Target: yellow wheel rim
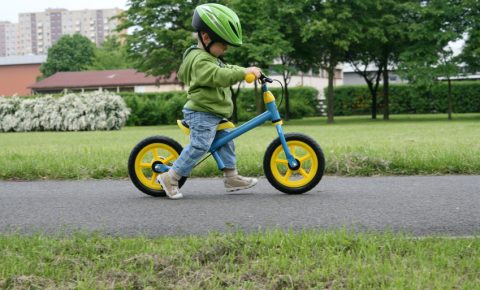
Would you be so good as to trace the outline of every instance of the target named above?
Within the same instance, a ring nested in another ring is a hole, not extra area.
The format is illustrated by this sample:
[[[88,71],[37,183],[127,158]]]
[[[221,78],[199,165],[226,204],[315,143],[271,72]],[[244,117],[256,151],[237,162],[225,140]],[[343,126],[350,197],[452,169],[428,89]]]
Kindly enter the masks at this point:
[[[288,161],[284,152],[282,145],[278,146],[273,153],[270,162],[270,168],[275,179],[281,184],[287,187],[295,188],[304,186],[313,180],[318,170],[318,158],[312,147],[306,143],[296,140],[291,140],[286,142],[295,159],[300,160],[300,168],[297,170],[293,170],[288,167]]]
[[[152,165],[155,161],[159,161],[167,165],[171,166],[173,163],[179,156],[175,149],[168,145],[161,143],[153,143],[143,148],[137,155],[135,161],[135,173],[139,181],[145,186],[151,189],[158,190],[163,190],[160,184],[156,182],[158,174],[152,170]]]

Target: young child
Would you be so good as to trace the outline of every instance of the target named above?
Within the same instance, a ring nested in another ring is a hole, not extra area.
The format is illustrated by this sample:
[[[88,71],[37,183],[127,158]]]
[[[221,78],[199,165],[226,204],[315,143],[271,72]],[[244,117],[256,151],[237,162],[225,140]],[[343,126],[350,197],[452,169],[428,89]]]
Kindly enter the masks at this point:
[[[258,79],[262,71],[256,67],[245,68],[232,65],[225,65],[221,59],[229,45],[236,46],[242,45],[242,33],[239,19],[235,12],[225,6],[218,4],[204,4],[195,8],[192,24],[198,34],[198,44],[187,49],[183,56],[183,60],[177,75],[180,80],[188,86],[187,101],[183,109],[184,119],[190,128],[190,144],[185,147],[169,171],[158,176],[157,180],[161,185],[170,199],[179,199],[183,197],[178,188],[178,182],[182,176],[189,176],[194,166],[207,152],[216,135],[226,134],[222,131],[216,131],[216,127],[222,119],[230,117],[233,111],[230,86],[244,79],[246,74],[253,73]],[[225,166],[224,173],[224,184],[227,191],[232,191],[250,188],[257,183],[258,179],[239,176],[236,167],[236,159],[233,140],[217,150]]]

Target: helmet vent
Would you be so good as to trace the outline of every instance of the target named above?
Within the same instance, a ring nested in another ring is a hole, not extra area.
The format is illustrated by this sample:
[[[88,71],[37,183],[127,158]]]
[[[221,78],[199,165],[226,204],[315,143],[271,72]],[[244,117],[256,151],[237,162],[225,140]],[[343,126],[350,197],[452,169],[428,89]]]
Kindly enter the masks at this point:
[[[229,21],[229,24],[236,36],[238,37],[239,35],[236,28],[235,27],[233,23]]]

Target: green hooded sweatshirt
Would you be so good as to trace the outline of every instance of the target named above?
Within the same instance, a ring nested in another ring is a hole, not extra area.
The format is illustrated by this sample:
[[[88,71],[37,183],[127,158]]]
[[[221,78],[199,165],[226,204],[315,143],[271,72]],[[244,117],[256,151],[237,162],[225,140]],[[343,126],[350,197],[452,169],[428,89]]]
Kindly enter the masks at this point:
[[[213,56],[204,50],[200,49],[196,46],[192,46],[184,52],[183,61],[177,74],[179,80],[188,86],[187,97],[188,100],[184,107],[191,110],[211,113],[224,118],[228,118],[232,115],[233,109],[233,104],[231,96],[230,86],[244,79],[245,72],[245,68],[232,65],[226,65],[217,58]]]

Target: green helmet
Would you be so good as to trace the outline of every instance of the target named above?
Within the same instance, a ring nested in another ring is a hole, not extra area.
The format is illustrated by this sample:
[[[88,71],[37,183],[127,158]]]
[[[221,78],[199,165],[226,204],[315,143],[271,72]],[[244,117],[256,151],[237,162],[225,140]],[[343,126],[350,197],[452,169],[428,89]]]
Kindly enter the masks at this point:
[[[209,35],[213,42],[218,41],[226,43],[233,46],[242,46],[242,31],[240,21],[235,12],[226,6],[218,4],[208,3],[196,7],[192,21],[192,25],[197,32],[204,31]]]

